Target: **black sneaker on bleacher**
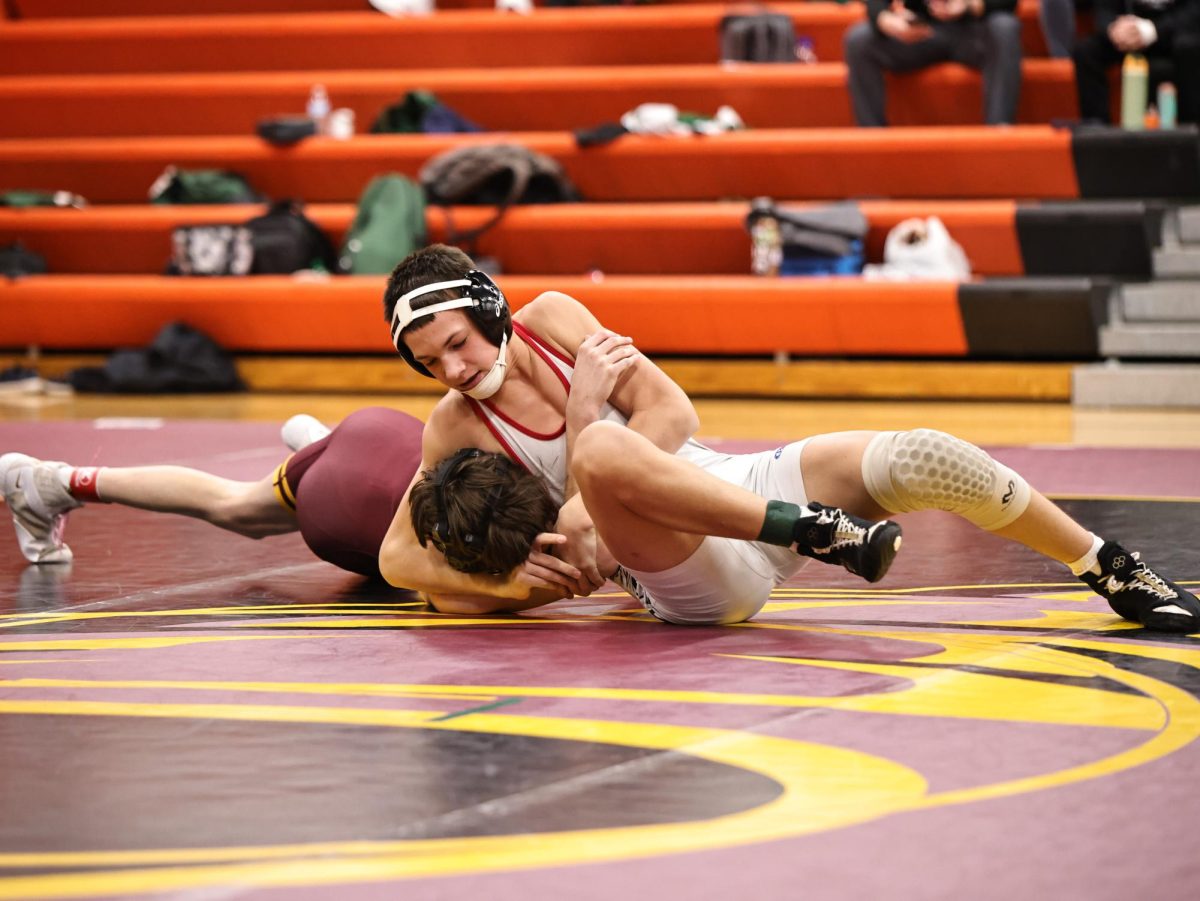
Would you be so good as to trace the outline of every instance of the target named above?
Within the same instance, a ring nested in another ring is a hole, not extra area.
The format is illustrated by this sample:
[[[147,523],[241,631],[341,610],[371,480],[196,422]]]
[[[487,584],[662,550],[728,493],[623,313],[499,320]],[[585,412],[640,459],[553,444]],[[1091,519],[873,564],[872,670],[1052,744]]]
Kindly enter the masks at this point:
[[[901,545],[901,525],[888,520],[873,522],[850,515],[838,508],[811,502],[807,507],[814,515],[804,515],[796,522],[793,551],[827,563],[836,564],[872,583],[879,581],[885,575]]]
[[[1181,633],[1200,632],[1200,602],[1192,593],[1161,576],[1141,561],[1138,553],[1129,552],[1115,542],[1105,542],[1097,553],[1102,574],[1085,573],[1079,577],[1107,601],[1117,614],[1128,620],[1139,623],[1149,630]]]

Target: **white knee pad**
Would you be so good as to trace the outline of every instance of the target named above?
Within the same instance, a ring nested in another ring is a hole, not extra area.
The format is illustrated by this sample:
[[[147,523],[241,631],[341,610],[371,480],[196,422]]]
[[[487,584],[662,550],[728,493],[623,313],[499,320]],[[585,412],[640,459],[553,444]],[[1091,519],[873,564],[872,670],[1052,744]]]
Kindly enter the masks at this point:
[[[868,445],[862,461],[862,473],[867,490],[873,499],[888,511],[898,513],[934,509],[955,513],[986,530],[993,531],[1006,527],[1024,512],[1030,501],[1031,489],[1024,479],[977,447],[951,435],[935,430],[917,429],[909,431],[880,433]]]

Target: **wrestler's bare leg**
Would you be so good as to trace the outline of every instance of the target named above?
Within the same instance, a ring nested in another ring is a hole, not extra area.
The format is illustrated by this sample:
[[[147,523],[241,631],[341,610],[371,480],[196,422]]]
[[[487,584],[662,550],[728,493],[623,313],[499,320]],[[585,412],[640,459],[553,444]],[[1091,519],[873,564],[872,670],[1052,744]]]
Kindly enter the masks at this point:
[[[252,482],[231,480],[191,468],[165,465],[132,467],[107,467],[100,470],[97,479],[97,493],[102,501],[153,511],[191,516],[244,536],[259,538],[296,531],[298,527],[296,516],[279,501],[271,476]]]
[[[617,561],[635,570],[651,572],[672,568],[690,557],[707,535],[754,540],[762,526],[767,502],[763,498],[706,473],[693,464],[665,452],[637,433],[608,422],[597,422],[581,432],[574,449],[572,471],[599,534]]]

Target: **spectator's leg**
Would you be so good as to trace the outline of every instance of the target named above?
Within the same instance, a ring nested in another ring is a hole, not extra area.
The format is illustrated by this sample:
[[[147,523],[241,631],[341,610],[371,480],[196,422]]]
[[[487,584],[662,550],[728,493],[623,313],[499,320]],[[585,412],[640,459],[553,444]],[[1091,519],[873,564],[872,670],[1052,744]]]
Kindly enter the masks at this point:
[[[1039,9],[1039,19],[1050,58],[1070,58],[1076,34],[1075,0],[1040,0]]]
[[[1174,83],[1177,89],[1178,121],[1183,122],[1200,124],[1200,34],[1190,35],[1176,34],[1172,51],[1174,67]]]
[[[869,23],[862,22],[848,30],[844,38],[844,56],[848,69],[848,86],[855,122],[860,127],[886,127],[886,93],[883,69],[876,46],[888,39],[876,34]]]
[[[981,21],[985,31],[981,66],[983,81],[983,105],[984,121],[990,125],[1015,123],[1020,93],[1022,53],[1021,42],[1021,24],[1015,15],[1005,12],[997,12],[987,16]]]
[[[863,22],[851,28],[844,37],[844,56],[848,69],[848,87],[856,123],[863,127],[882,127],[887,125],[884,71],[903,72],[919,69],[950,58],[952,53],[952,39],[940,29],[936,29],[932,38],[912,44],[907,44],[877,33],[869,23]]]
[[[1076,44],[1072,54],[1074,60],[1075,74],[1081,118],[1085,121],[1111,122],[1109,93],[1107,75],[1108,69],[1119,61],[1121,55],[1104,33],[1094,33]]]

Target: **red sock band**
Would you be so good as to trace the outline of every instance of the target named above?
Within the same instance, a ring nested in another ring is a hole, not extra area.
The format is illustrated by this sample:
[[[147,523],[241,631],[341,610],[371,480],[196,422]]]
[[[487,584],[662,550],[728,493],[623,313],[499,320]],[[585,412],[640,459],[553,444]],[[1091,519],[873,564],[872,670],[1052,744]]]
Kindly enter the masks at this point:
[[[72,470],[69,482],[69,491],[76,499],[84,501],[101,501],[97,491],[97,479],[100,467],[77,467]]]

